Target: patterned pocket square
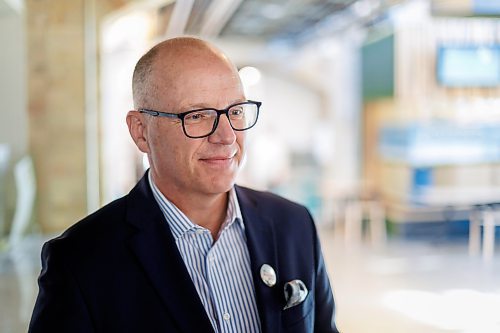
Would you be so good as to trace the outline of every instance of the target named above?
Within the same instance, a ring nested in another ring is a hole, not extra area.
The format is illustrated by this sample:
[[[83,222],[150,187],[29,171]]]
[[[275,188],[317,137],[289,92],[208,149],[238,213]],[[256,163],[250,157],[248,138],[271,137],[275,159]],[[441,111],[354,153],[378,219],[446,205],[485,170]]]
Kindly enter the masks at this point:
[[[308,294],[308,290],[304,283],[300,279],[296,279],[289,282],[285,283],[284,287],[284,291],[286,303],[284,310],[288,309],[297,305],[303,302],[306,298]]]

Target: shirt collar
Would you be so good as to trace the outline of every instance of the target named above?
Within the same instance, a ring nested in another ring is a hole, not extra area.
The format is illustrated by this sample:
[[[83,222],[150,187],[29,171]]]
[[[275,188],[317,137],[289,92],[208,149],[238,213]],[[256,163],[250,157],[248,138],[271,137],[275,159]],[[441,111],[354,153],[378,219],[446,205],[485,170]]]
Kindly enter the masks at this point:
[[[169,225],[175,240],[179,239],[185,234],[192,231],[201,230],[206,230],[206,229],[194,223],[178,208],[163,195],[154,182],[151,175],[151,171],[148,171],[148,177],[149,183],[153,193],[153,195],[166,219],[166,220]],[[229,190],[228,203],[225,220],[223,222],[219,230],[218,236],[220,236],[222,232],[233,225],[235,221],[243,230],[245,229],[241,212],[236,192],[234,186]]]

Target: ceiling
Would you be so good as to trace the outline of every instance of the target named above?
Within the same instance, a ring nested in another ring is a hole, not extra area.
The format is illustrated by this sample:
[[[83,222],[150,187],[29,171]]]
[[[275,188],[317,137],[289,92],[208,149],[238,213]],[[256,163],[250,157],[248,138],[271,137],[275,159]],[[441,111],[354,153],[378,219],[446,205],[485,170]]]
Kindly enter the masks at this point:
[[[184,17],[183,33],[211,37],[227,37],[236,38],[240,37],[267,40],[275,40],[298,41],[309,37],[313,34],[339,32],[357,22],[369,22],[381,16],[388,7],[402,2],[405,0],[184,0],[169,4],[171,14],[170,21],[175,21],[178,30],[179,17]],[[176,29],[175,34],[180,32]]]
[[[230,36],[234,35],[243,36],[258,36],[266,39],[273,38],[294,38],[310,29],[329,17],[338,13],[343,12],[357,0],[324,0],[296,1],[276,0],[272,1],[260,0],[247,0],[242,2],[238,9],[221,32],[222,36]]]

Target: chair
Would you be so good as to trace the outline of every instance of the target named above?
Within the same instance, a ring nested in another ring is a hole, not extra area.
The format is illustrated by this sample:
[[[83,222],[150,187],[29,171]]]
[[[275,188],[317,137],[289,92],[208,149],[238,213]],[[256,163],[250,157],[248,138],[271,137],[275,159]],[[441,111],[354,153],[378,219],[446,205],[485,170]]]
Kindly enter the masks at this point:
[[[16,208],[8,240],[8,247],[11,248],[16,246],[20,242],[28,227],[31,220],[34,205],[36,189],[35,175],[32,160],[29,156],[25,156],[15,165],[14,172],[15,180],[17,191],[17,197]]]
[[[482,205],[475,205],[470,214],[469,235],[469,255],[476,255],[479,253],[481,246],[481,227],[483,227],[482,242],[482,256],[485,261],[489,261],[493,258],[495,243],[495,227],[500,225],[500,205],[497,203],[494,204]]]
[[[363,222],[365,219],[369,222],[368,227],[370,238],[372,245],[377,246],[385,244],[387,238],[385,220],[385,210],[381,203],[377,200],[355,200],[347,203],[345,211],[345,239],[347,243],[352,242],[359,243],[363,234]]]

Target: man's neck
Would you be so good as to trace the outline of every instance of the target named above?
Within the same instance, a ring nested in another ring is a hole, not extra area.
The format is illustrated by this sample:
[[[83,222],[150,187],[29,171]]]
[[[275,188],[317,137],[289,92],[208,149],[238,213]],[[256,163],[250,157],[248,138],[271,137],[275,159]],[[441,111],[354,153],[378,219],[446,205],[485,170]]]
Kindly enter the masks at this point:
[[[208,196],[204,195],[197,198],[189,197],[182,197],[180,201],[171,201],[194,223],[211,231],[214,241],[216,240],[221,226],[226,218],[228,201],[228,193],[221,193],[223,194],[212,195]]]
[[[229,192],[217,194],[209,194],[196,192],[188,194],[185,192],[177,191],[153,180],[155,185],[161,193],[190,219],[194,223],[209,230],[215,242],[221,226],[226,218],[229,198]]]

